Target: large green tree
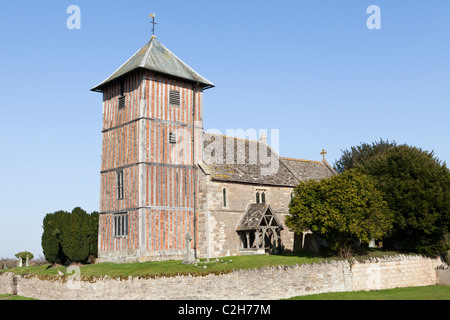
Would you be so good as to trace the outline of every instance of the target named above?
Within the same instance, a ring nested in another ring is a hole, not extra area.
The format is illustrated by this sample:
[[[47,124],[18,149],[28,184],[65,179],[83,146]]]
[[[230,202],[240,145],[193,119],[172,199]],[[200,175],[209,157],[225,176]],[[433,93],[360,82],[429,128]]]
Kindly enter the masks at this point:
[[[373,157],[378,156],[387,152],[393,148],[397,146],[397,144],[395,141],[391,142],[388,140],[381,139],[372,143],[362,143],[357,146],[353,146],[349,149],[342,150],[342,156],[335,162],[334,167],[337,172],[341,173],[347,170],[359,167]]]
[[[318,235],[321,239],[325,240],[333,251],[343,257],[351,256],[358,240],[362,243],[367,243],[372,239],[377,240],[383,238],[392,228],[392,214],[388,208],[381,192],[375,188],[375,183],[372,178],[354,170],[349,170],[341,174],[331,178],[318,181],[313,180],[300,183],[294,192],[294,196],[289,205],[289,215],[286,219],[286,224],[292,231],[299,233],[309,230]]]
[[[70,262],[81,262],[86,261],[89,255],[89,242],[90,238],[89,231],[89,217],[88,213],[79,207],[75,207],[71,213],[67,223],[63,227],[63,231],[61,239],[63,251],[65,255]]]
[[[67,262],[86,262],[90,256],[97,257],[98,227],[98,212],[93,212],[89,214],[79,207],[73,209],[71,213],[64,211],[58,211],[54,213],[50,213],[45,216],[43,223],[43,232],[41,242],[44,254],[47,260],[52,263],[59,263],[63,264]]]
[[[61,264],[65,263],[67,259],[63,252],[61,242],[61,238],[63,226],[67,221],[69,216],[69,212],[63,211],[58,211],[56,212],[47,214],[44,218],[43,223],[43,232],[41,240],[41,244],[43,251],[45,257],[47,261],[53,264],[57,263]]]
[[[424,151],[419,148],[406,145],[399,145],[359,163],[356,167],[361,172],[372,176],[377,182],[377,186],[384,194],[389,207],[395,214],[395,220],[393,233],[390,239],[401,243],[404,249],[427,255],[434,255],[449,249],[445,237],[450,225],[450,172],[446,165],[434,156],[433,152]]]
[[[96,210],[90,214],[89,232],[88,230],[89,238],[89,251],[91,256],[96,257],[98,256],[98,238],[99,218],[99,214]]]

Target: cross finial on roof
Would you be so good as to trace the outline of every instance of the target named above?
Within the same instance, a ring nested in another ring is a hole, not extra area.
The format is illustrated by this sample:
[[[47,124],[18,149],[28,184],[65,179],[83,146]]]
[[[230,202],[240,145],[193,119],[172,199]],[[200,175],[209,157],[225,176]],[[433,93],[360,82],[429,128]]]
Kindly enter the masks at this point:
[[[323,157],[324,162],[325,160],[325,156],[327,153],[323,148],[321,153],[320,153]]]
[[[149,17],[152,18],[152,22],[151,23],[153,24],[152,33],[152,38],[156,38],[155,33],[155,24],[158,24],[155,21],[155,13],[151,14],[150,13]]]

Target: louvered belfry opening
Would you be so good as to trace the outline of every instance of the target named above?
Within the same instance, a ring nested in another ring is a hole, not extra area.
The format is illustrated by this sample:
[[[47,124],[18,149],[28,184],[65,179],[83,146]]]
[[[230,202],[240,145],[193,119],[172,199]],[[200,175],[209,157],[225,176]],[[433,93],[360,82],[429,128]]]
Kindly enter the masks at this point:
[[[121,109],[125,108],[125,96],[119,96],[118,99],[118,108]]]
[[[125,89],[125,85],[123,80],[119,82],[119,89],[118,104],[118,108],[121,109],[125,108],[125,93],[124,95]]]
[[[169,105],[175,107],[179,107],[180,105],[181,98],[180,96],[180,92],[177,90],[170,90],[169,95]]]
[[[176,133],[172,132],[169,132],[169,143],[172,144],[176,144],[177,142],[177,138]]]
[[[264,203],[250,204],[245,213],[241,219],[236,230],[240,239],[240,251],[253,250],[259,250],[264,249],[266,252],[281,248],[281,238],[280,233],[283,228],[281,223],[268,204]]]

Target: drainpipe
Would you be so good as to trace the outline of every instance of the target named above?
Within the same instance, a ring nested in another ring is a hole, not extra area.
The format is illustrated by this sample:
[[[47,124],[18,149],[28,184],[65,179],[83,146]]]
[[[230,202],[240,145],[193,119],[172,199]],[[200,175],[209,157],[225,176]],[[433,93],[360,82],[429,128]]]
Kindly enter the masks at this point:
[[[193,85],[193,93],[192,124],[192,152],[193,178],[193,188],[194,204],[193,202],[194,210],[193,225],[194,231],[193,229],[194,236],[193,234],[194,246],[194,256],[197,260],[197,232],[196,234],[197,226],[197,220],[196,215],[197,207],[196,209],[197,204],[197,200],[196,198],[197,194],[196,190],[197,186],[197,169],[195,161],[195,117],[196,93],[196,89],[199,84],[198,82]]]

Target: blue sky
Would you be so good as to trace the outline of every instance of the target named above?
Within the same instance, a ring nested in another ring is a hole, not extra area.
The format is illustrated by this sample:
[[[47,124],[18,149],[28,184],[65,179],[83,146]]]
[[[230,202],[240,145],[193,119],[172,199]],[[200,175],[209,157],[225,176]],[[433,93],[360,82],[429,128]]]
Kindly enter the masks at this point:
[[[450,27],[448,20],[450,5],[449,1],[383,0],[233,1],[148,1],[61,0],[57,1],[7,1],[0,12],[0,84],[2,120],[0,146],[0,164],[3,169],[0,187],[0,257],[11,257],[19,251],[28,250],[37,255],[41,254],[42,221],[46,213],[62,210],[70,211],[77,205],[90,212],[99,208],[101,133],[101,95],[89,90],[107,77],[149,40],[151,33],[149,14],[156,11],[156,35],[159,41],[194,69],[217,86],[204,94],[204,129],[277,129],[280,135],[279,151],[282,156],[314,160],[321,160],[320,150],[327,149],[327,161],[332,163],[341,156],[341,151],[364,142],[372,142],[381,138],[416,146],[435,153],[442,161],[449,162],[450,112]],[[81,8],[81,30],[68,30],[66,23],[70,15],[65,12],[71,4]],[[369,30],[365,24],[370,15],[366,11],[371,4],[381,8],[381,30]]]

